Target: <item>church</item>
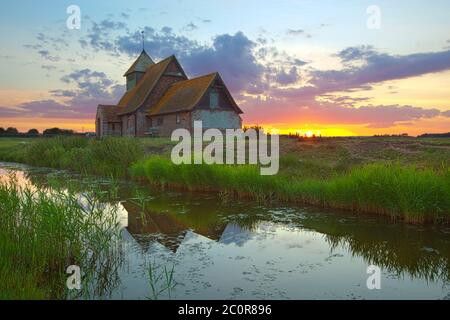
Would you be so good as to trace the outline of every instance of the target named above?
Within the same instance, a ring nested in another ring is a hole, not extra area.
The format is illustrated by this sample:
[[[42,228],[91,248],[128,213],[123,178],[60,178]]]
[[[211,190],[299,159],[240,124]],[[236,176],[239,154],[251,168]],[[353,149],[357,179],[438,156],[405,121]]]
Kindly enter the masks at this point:
[[[203,129],[216,128],[221,130],[230,129],[240,129],[243,123],[240,116],[243,112],[238,106],[218,73],[213,73],[195,78],[189,79],[182,67],[174,55],[155,63],[144,49],[139,56],[124,75],[126,79],[126,92],[116,105],[98,105],[96,116],[96,133],[98,137],[115,136],[130,136],[134,137],[157,136],[170,136],[176,128],[185,128],[192,133],[194,121],[202,121]]]

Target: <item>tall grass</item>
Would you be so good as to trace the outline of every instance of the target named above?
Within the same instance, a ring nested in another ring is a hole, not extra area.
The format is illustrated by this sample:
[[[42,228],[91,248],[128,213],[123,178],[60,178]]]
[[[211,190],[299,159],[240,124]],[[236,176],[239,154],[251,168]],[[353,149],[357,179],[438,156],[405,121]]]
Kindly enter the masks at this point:
[[[172,265],[172,268],[168,268],[168,266],[164,265],[159,267],[154,263],[150,263],[147,270],[148,276],[148,281],[150,289],[150,296],[147,298],[153,300],[158,300],[161,295],[167,295],[167,299],[171,299],[171,291],[175,288],[177,284],[174,279],[174,265]],[[157,270],[161,268],[163,270]]]
[[[115,209],[106,211],[92,198],[86,196],[81,202],[78,195],[66,190],[35,190],[30,187],[19,187],[16,178],[12,177],[7,181],[0,181],[0,299],[62,299],[81,295],[85,297],[93,292],[101,293],[109,289],[105,286],[112,284],[120,253],[112,240],[118,236],[119,232]],[[83,279],[82,292],[69,292],[66,286],[67,277],[66,270],[69,265],[76,265],[80,267]]]
[[[23,162],[32,165],[50,167],[60,169],[66,169],[85,174],[91,174],[111,177],[123,177],[128,174],[128,170],[131,164],[142,158],[144,154],[143,145],[138,140],[130,138],[108,138],[100,140],[81,137],[56,137],[52,138],[47,138],[35,139],[23,146],[21,152],[17,152],[8,158],[9,161]]]
[[[396,164],[369,164],[353,168],[349,172],[338,175],[326,180],[313,179],[297,180],[284,176],[261,176],[257,166],[245,165],[174,165],[168,158],[157,156],[140,162],[132,166],[132,174],[137,177],[144,177],[153,183],[165,186],[180,187],[190,190],[213,191],[231,193],[237,196],[248,197],[262,201],[268,201],[275,199],[292,202],[305,203],[329,207],[347,209],[357,212],[366,212],[384,214],[414,222],[450,222],[450,172],[448,168],[439,172],[428,169],[419,170],[413,166],[403,166]]]

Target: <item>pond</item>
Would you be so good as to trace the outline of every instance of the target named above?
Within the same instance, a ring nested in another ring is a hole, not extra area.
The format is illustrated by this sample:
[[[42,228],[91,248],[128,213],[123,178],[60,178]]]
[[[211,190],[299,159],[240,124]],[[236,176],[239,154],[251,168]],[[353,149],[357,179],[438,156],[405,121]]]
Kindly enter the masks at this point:
[[[122,255],[120,263],[115,270],[115,278],[101,294],[92,293],[90,298],[101,299],[347,299],[450,299],[450,228],[446,226],[419,226],[393,222],[388,218],[366,215],[358,215],[309,207],[289,206],[277,203],[265,204],[238,200],[213,194],[191,193],[155,189],[132,182],[120,182],[117,187],[117,198],[109,204],[117,205],[122,235],[120,240]],[[99,186],[106,190],[116,187],[116,183],[108,180],[88,178],[66,172],[0,162],[0,174],[4,179],[11,171],[19,178],[17,183],[33,185],[38,188],[55,179],[68,186],[77,185],[80,191]],[[366,272],[371,265],[381,268],[380,289],[368,289],[367,280],[371,275]]]

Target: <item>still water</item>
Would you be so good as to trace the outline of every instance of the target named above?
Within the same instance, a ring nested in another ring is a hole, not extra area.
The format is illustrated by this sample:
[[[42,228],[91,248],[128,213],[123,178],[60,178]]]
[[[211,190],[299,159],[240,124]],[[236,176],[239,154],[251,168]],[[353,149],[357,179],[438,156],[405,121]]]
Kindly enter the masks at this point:
[[[263,205],[253,202],[222,198],[212,194],[187,193],[153,189],[128,182],[121,182],[118,188],[118,198],[111,203],[117,206],[122,231],[121,244],[122,258],[115,271],[115,280],[110,283],[107,291],[98,295],[93,292],[90,298],[103,299],[332,299],[450,299],[450,227],[417,226],[395,223],[386,218],[351,214],[307,207],[296,207],[279,204]],[[0,176],[6,177],[9,171],[15,173],[21,183],[40,187],[50,179],[56,179],[69,186],[77,184],[81,190],[100,186],[106,190],[111,188],[110,181],[88,179],[62,171],[36,168],[0,162]],[[381,268],[381,289],[369,290],[366,283],[369,276],[367,269],[371,264]],[[173,288],[165,291],[165,277],[172,269],[173,273]],[[140,199],[145,193],[145,207],[136,198],[137,193]],[[153,270],[154,280],[149,282],[149,268]]]

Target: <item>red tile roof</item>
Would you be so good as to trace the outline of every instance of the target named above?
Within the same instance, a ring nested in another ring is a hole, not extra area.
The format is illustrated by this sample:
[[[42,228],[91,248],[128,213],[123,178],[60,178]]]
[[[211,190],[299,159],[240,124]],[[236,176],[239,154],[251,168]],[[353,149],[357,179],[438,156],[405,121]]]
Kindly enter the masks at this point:
[[[205,93],[215,78],[218,73],[214,73],[208,75],[189,80],[181,81],[172,85],[155,107],[150,110],[150,115],[162,114],[189,110],[193,109]]]
[[[130,90],[126,92],[117,105],[122,108],[119,112],[120,116],[121,115],[133,112],[140,107],[156,85],[163,74],[167,67],[175,58],[173,55],[151,66],[146,70],[145,74],[135,87]]]
[[[105,120],[108,122],[121,122],[121,121],[118,116],[118,112],[119,110],[118,106],[114,105],[98,105],[97,113],[101,112],[104,116]]]
[[[158,115],[184,111],[191,111],[199,102],[213,82],[218,79],[222,82],[218,73],[217,72],[211,74],[188,80],[178,82],[172,85],[155,107],[150,110],[149,115]],[[235,109],[238,113],[242,113],[234,101],[226,88],[224,89],[231,100]]]
[[[204,76],[189,80],[180,81],[173,84],[164,95],[154,108],[150,109],[150,115],[164,114],[169,113],[192,110],[198,103],[211,85],[216,80],[221,82],[227,96],[236,112],[243,113],[237,105],[217,72]],[[120,122],[119,116],[132,113],[142,106],[161,78],[165,74],[168,67],[172,62],[176,63],[181,71],[183,78],[188,79],[178,61],[173,55],[155,64],[150,65],[146,70],[142,78],[135,87],[125,93],[116,106],[110,106],[100,105],[98,110],[103,110],[108,119],[112,122]],[[127,72],[135,69],[138,59]],[[141,55],[146,54],[144,51]]]

